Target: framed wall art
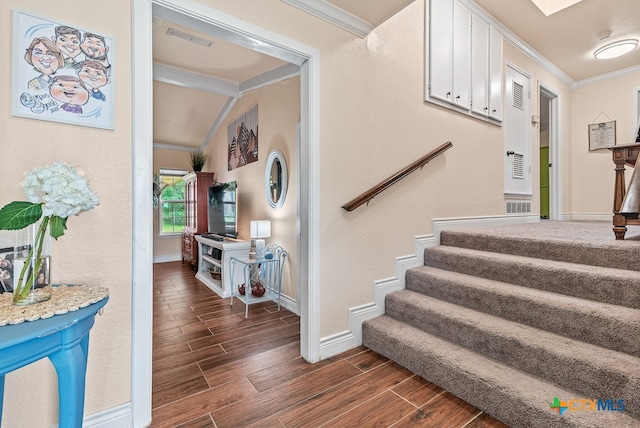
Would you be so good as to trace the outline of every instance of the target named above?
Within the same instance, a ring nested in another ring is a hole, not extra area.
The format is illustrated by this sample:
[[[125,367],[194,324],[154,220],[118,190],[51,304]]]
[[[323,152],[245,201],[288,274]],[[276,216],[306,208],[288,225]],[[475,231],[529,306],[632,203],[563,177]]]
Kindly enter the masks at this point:
[[[228,126],[228,171],[232,170],[258,160],[258,106],[256,105]]]
[[[114,111],[114,40],[106,35],[77,26],[60,23],[19,10],[14,10],[13,40],[12,113],[15,116],[98,128],[113,129]]]
[[[607,122],[593,123],[588,125],[589,137],[589,149],[590,151],[612,147],[616,145],[616,121],[609,121]]]

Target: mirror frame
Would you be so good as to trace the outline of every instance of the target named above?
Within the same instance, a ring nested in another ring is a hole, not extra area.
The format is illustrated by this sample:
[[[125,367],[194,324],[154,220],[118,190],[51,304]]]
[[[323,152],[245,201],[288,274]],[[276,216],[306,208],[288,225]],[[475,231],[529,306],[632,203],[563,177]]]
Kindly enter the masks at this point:
[[[286,161],[283,153],[279,149],[275,149],[270,152],[266,162],[265,173],[265,190],[267,201],[272,209],[276,209],[282,207],[286,198],[288,178],[288,173]],[[280,162],[282,169],[282,174],[281,181],[282,179],[281,194],[277,202],[273,200],[271,192],[270,183],[271,173],[273,166],[276,161]]]

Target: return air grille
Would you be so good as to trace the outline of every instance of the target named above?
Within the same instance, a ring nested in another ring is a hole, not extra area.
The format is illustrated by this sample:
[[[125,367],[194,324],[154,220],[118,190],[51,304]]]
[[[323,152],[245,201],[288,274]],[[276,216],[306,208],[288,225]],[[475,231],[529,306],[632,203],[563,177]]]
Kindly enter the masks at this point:
[[[512,174],[512,178],[524,179],[524,172],[523,155],[517,153],[513,155]]]
[[[531,213],[531,201],[506,201],[506,214],[510,214]]]
[[[513,90],[513,106],[521,110],[524,110],[524,87],[516,82],[514,81],[512,82],[513,86],[512,88]]]

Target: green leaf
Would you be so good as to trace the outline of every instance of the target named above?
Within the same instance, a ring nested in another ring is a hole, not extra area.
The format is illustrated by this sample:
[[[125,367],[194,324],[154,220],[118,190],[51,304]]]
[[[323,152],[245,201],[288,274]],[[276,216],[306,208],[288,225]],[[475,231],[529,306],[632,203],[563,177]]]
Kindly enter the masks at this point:
[[[41,204],[37,204],[25,201],[14,201],[4,206],[0,211],[0,230],[17,230],[22,229],[38,221],[42,215],[42,209]]]
[[[67,218],[62,218],[58,216],[51,216],[50,225],[50,234],[56,241],[59,237],[63,235],[65,230],[67,229],[66,224]]]

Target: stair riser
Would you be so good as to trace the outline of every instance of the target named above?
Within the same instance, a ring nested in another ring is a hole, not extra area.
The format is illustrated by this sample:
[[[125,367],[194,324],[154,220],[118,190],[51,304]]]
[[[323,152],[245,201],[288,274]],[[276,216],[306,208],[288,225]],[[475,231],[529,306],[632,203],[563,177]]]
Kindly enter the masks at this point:
[[[502,294],[461,282],[445,281],[419,269],[411,269],[406,273],[406,288],[410,290],[465,307],[566,336],[571,338],[640,357],[640,312],[637,324],[630,324],[612,315],[608,316],[583,310],[575,310],[565,305],[555,305],[547,301],[539,301],[520,296]]]
[[[640,403],[640,373],[637,367],[610,367],[595,359],[582,355],[564,355],[554,351],[551,346],[545,347],[528,343],[525,331],[519,336],[510,336],[501,331],[491,331],[467,321],[458,319],[439,312],[431,311],[423,305],[415,304],[406,298],[396,297],[397,292],[387,295],[385,306],[386,315],[471,350],[579,393],[586,397],[614,397],[625,398],[631,403]],[[640,418],[640,409],[634,408],[633,413]]]
[[[440,238],[441,245],[507,254],[524,256],[536,258],[597,266],[639,271],[640,266],[637,262],[637,258],[629,257],[629,246],[599,248],[583,243],[572,242],[568,243],[555,241],[554,242],[538,241],[530,238],[526,240],[508,237],[496,237],[482,236],[482,238],[466,233],[461,233],[450,231],[442,231]]]
[[[595,271],[585,272],[579,269],[561,268],[538,261],[532,260],[526,264],[490,255],[472,255],[444,250],[438,250],[442,247],[433,247],[425,249],[424,260],[425,265],[495,280],[597,301],[635,308],[640,308],[640,275],[633,279]]]

